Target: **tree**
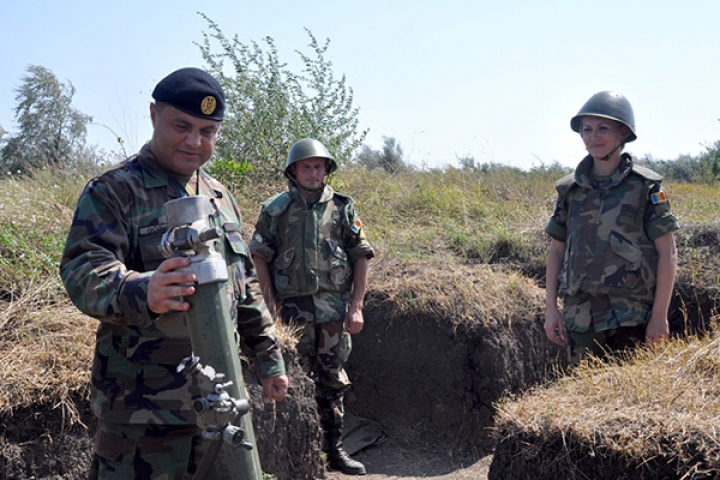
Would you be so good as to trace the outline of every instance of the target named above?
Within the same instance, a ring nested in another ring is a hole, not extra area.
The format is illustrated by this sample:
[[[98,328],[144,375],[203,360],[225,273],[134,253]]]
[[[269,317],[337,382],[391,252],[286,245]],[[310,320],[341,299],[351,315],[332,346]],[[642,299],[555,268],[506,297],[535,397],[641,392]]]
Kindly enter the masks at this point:
[[[396,173],[400,171],[407,170],[408,166],[404,160],[403,156],[404,154],[401,146],[394,137],[389,137],[383,136],[383,146],[382,150],[373,150],[367,145],[363,145],[356,158],[357,162],[369,169],[383,168],[390,173]]]
[[[7,133],[7,132],[0,124],[0,154],[1,154],[3,147],[6,142],[5,141],[5,136]]]
[[[701,152],[698,156],[682,155],[673,160],[655,160],[649,154],[639,159],[639,163],[650,168],[661,175],[667,180],[677,182],[697,183],[706,184],[717,184],[720,180],[720,141],[716,141],[712,146],[706,146],[706,152]]]
[[[218,78],[223,86],[227,98],[226,115],[216,147],[214,161],[210,168],[213,174],[224,180],[238,181],[238,176],[248,175],[261,180],[276,178],[284,171],[287,152],[295,141],[307,137],[316,138],[326,145],[339,164],[348,161],[364,139],[366,132],[358,132],[358,109],[353,107],[353,93],[344,76],[339,81],[334,77],[331,63],[325,57],[329,44],[329,40],[321,47],[309,29],[310,45],[314,55],[310,56],[297,51],[304,66],[300,74],[293,73],[281,61],[272,37],[264,37],[265,49],[255,42],[243,44],[236,35],[231,39],[225,36],[217,24],[201,14],[208,23],[210,32],[203,32],[204,40],[199,47],[209,70]],[[213,43],[220,44],[220,53],[213,53]]]
[[[68,166],[92,156],[92,151],[86,147],[86,127],[93,119],[72,107],[72,99],[76,90],[70,82],[62,84],[51,71],[45,67],[30,65],[27,70],[29,74],[22,78],[22,84],[16,91],[15,118],[20,130],[16,135],[10,135],[0,153],[1,166],[5,171],[26,173],[28,169],[49,166]]]
[[[380,162],[381,152],[378,150],[373,150],[370,145],[364,144],[361,148],[355,159],[355,161],[369,170],[372,170],[380,167]]]
[[[309,45],[315,54],[315,59],[296,50],[304,64],[303,75],[290,85],[294,91],[294,105],[297,106],[299,122],[298,127],[300,136],[311,137],[320,140],[334,155],[340,165],[351,160],[357,148],[362,144],[367,132],[358,133],[358,108],[353,107],[353,90],[346,85],[346,78],[344,74],[339,81],[335,79],[332,69],[332,63],[325,58],[330,42],[328,38],[322,47],[308,28],[304,29],[312,41]]]

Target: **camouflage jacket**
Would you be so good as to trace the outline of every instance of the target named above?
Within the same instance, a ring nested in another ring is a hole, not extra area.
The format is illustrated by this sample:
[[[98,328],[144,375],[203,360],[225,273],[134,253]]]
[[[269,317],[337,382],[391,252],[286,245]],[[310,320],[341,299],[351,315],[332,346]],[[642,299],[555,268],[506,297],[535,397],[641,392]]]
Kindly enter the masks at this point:
[[[92,372],[93,412],[108,422],[126,423],[193,424],[192,398],[198,395],[197,381],[175,371],[178,363],[191,353],[186,313],[168,312],[157,317],[148,310],[146,297],[148,282],[152,273],[164,259],[158,249],[162,235],[168,228],[163,205],[169,200],[188,195],[181,183],[160,166],[147,145],[138,154],[91,180],[80,196],[61,261],[60,273],[69,297],[82,312],[99,320]],[[240,335],[240,346],[246,355],[253,357],[263,378],[284,372],[284,365],[276,339],[273,321],[263,301],[256,275],[241,234],[241,218],[234,199],[222,185],[200,170],[197,174],[199,193],[210,197],[216,210],[211,220],[214,226],[222,227],[224,234],[216,247],[228,263],[229,279],[225,286],[231,308],[230,316]]]
[[[566,243],[565,259],[559,277],[559,294],[574,295],[580,292],[611,295],[651,304],[653,303],[658,255],[653,241],[664,234],[678,229],[677,221],[670,211],[670,205],[661,186],[662,177],[650,170],[636,165],[628,154],[624,154],[617,169],[610,177],[595,181],[592,177],[593,158],[588,156],[579,165],[575,172],[557,182],[558,199],[555,211],[546,228],[546,232],[553,238]]]
[[[276,195],[264,202],[249,248],[252,254],[264,258],[268,263],[277,300],[326,292],[348,293],[352,290],[353,264],[360,257],[372,258],[375,253],[366,238],[360,218],[356,214],[352,198],[335,192],[330,186],[325,186],[320,199],[315,203],[309,206],[293,183],[289,181],[289,190]]]

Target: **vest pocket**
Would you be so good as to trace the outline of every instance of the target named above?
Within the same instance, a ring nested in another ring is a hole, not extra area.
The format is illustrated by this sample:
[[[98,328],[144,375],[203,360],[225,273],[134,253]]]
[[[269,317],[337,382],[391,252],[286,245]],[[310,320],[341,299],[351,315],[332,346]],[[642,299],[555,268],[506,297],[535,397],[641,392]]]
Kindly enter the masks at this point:
[[[295,247],[291,247],[283,252],[274,259],[274,268],[272,268],[274,283],[276,290],[280,292],[290,293],[294,292],[297,288],[292,286],[292,267],[295,255]]]
[[[228,230],[223,226],[226,232],[226,238],[230,246],[231,251],[235,254],[240,256],[247,257],[248,256],[245,242],[242,237],[240,231]]]
[[[609,242],[611,253],[605,266],[605,272],[603,282],[606,286],[615,287],[635,288],[639,283],[641,279],[641,271],[643,255],[641,249],[628,241],[621,235],[615,232],[611,232],[609,238]]]
[[[337,242],[328,239],[326,241],[331,253],[330,264],[328,275],[328,281],[334,285],[343,285],[348,281],[352,272],[347,253],[344,250]]]

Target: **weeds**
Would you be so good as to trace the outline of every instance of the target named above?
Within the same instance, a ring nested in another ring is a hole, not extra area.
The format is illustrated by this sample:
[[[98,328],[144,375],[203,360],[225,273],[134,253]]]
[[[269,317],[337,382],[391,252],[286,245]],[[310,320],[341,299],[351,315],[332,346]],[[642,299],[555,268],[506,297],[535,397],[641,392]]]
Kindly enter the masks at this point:
[[[409,318],[442,316],[461,328],[492,324],[516,328],[518,318],[532,319],[542,314],[543,291],[537,280],[542,276],[548,239],[542,231],[555,205],[554,179],[544,171],[526,173],[495,169],[485,171],[433,170],[390,175],[386,171],[345,168],[332,178],[332,186],[353,198],[378,257],[372,262],[369,292],[393,304],[391,308]],[[72,399],[87,396],[95,321],[78,313],[66,298],[58,277],[57,267],[76,200],[91,173],[74,176],[43,170],[23,178],[8,177],[0,180],[0,376],[0,414],[41,401],[59,405],[68,418],[77,418]],[[539,438],[556,439],[571,430],[580,443],[600,442],[633,454],[659,455],[659,448],[686,450],[684,432],[689,432],[697,446],[705,448],[705,439],[720,419],[718,380],[720,369],[718,339],[697,338],[673,343],[657,351],[643,351],[636,360],[605,365],[590,365],[520,398],[501,403],[498,417],[505,436],[522,435],[518,430],[538,432]],[[675,213],[681,221],[678,244],[680,258],[679,277],[687,285],[717,292],[720,190],[702,185],[665,185]],[[245,218],[245,235],[250,237],[262,200],[284,188],[284,180],[272,185],[245,184],[234,192]],[[280,332],[286,341],[292,341],[294,331]],[[564,411],[556,416],[561,399]]]
[[[565,454],[577,459],[593,451],[615,458],[617,471],[635,471],[637,462],[651,464],[655,459],[666,465],[676,465],[678,479],[691,464],[713,472],[720,473],[720,446],[717,441],[716,427],[720,417],[720,406],[717,401],[720,395],[719,374],[720,336],[714,335],[674,340],[661,347],[640,349],[626,358],[608,362],[595,358],[590,358],[546,388],[537,388],[527,393],[523,398],[501,402],[497,411],[496,430],[499,441],[508,441],[515,437],[522,437],[522,444],[532,443],[532,448],[521,451],[521,456],[531,456],[540,451],[552,452],[559,438],[570,439],[565,444]],[[539,469],[553,469],[548,464],[553,454],[533,460]],[[668,478],[656,471],[654,478]]]

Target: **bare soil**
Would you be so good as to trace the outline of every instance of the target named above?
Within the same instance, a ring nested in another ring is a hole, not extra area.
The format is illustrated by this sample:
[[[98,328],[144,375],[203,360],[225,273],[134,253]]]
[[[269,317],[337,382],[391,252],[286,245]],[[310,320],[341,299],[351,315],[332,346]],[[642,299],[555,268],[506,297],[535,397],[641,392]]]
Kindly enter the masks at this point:
[[[504,392],[516,392],[543,380],[560,360],[559,351],[546,341],[539,314],[531,318],[519,318],[515,326],[453,327],[441,319],[394,316],[383,308],[384,300],[375,295],[366,307],[367,327],[354,341],[353,352],[347,369],[355,385],[346,400],[346,409],[354,414],[377,421],[383,425],[386,437],[379,445],[370,447],[352,457],[366,465],[368,480],[419,479],[449,480],[454,479],[486,480],[491,463],[493,444],[490,430],[495,403]],[[345,480],[354,477],[331,471],[326,477],[332,480]]]
[[[492,454],[486,454],[478,458],[469,455],[463,458],[455,458],[446,451],[429,450],[418,444],[411,444],[401,445],[392,440],[378,447],[372,447],[359,453],[352,457],[364,464],[368,473],[362,477],[347,475],[337,472],[329,472],[326,477],[330,480],[347,480],[361,478],[368,480],[412,480],[416,479],[433,480],[487,480],[492,458]]]

